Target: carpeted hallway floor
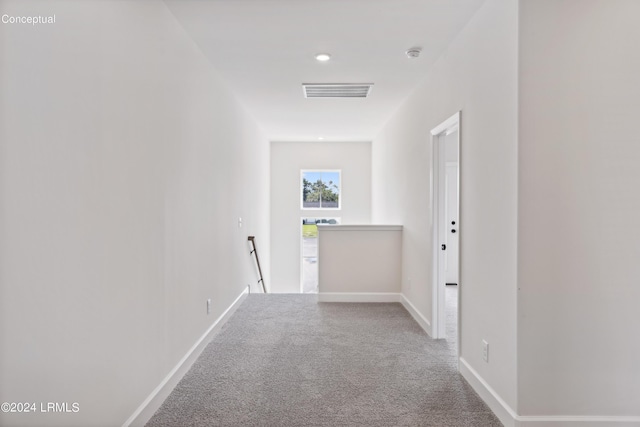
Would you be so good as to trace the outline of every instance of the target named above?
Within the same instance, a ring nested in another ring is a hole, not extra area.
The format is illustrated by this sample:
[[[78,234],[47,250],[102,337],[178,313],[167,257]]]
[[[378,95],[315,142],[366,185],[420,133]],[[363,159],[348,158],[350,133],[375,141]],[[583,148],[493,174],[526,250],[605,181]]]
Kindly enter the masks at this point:
[[[317,303],[314,295],[249,295],[149,422],[147,427],[166,426],[502,426],[494,415],[456,371],[454,339],[436,341],[429,338],[400,304]],[[455,324],[447,330],[455,333]]]

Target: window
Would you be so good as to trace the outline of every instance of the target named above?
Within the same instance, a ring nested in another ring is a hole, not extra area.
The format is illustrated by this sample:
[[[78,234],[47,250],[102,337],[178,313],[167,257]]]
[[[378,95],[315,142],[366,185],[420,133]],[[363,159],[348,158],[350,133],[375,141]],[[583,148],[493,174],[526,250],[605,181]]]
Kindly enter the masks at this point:
[[[319,171],[303,170],[301,174],[302,178],[301,186],[302,206],[303,209],[340,209],[341,172],[337,170]]]

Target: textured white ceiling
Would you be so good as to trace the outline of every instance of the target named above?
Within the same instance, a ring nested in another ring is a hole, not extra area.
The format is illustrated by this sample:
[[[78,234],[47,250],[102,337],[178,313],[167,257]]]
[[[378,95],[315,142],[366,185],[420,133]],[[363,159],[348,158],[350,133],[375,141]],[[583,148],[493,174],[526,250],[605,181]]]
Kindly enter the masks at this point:
[[[242,102],[271,140],[288,141],[317,140],[321,135],[326,140],[371,140],[391,115],[427,73],[429,69],[485,0],[164,0],[170,10]],[[301,83],[371,83],[376,84],[367,99],[305,99]],[[404,51],[415,46],[422,47],[422,55],[417,59],[408,59]],[[314,55],[321,52],[331,53],[332,59],[326,63],[316,62]]]

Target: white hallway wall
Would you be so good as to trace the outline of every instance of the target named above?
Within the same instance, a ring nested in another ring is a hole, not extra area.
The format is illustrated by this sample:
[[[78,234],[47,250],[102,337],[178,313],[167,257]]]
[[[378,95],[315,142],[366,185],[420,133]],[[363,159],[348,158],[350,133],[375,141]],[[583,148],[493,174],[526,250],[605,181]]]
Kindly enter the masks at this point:
[[[430,130],[461,109],[461,187],[460,248],[461,320],[462,324],[461,355],[512,407],[516,406],[516,244],[517,186],[517,32],[518,2],[499,0],[487,0],[447,50],[421,84],[388,122],[373,143],[373,222],[404,225],[403,249],[402,292],[428,320],[432,315],[432,273],[430,177],[431,157]],[[482,360],[481,339],[490,342],[491,358],[488,364]]]
[[[271,276],[270,291],[281,293],[300,292],[300,261],[301,217],[340,217],[343,224],[369,224],[371,219],[371,142],[271,142]],[[302,169],[342,169],[341,210],[301,210],[301,178],[300,173]]]
[[[214,70],[160,1],[125,1],[91,2],[65,1],[32,2],[2,1],[0,12],[20,15],[57,14],[55,26],[0,25],[0,240],[0,402],[79,402],[78,414],[0,414],[0,425],[58,425],[71,426],[120,425],[126,420],[212,323],[256,277],[245,237],[252,233],[268,248],[269,220],[269,143],[221,81]],[[205,298],[213,298],[213,313],[206,316]],[[245,228],[237,229],[237,217],[244,217]]]
[[[640,211],[637,187],[640,143],[634,126],[640,111],[640,54],[636,47],[640,32],[634,18],[640,15],[640,4],[633,0],[542,0],[488,0],[418,88],[373,141],[373,222],[399,222],[405,226],[403,278],[403,293],[429,318],[431,314],[431,272],[429,176],[430,154],[428,130],[457,110],[462,110],[461,147],[461,287],[462,357],[512,410],[519,425],[611,425],[615,421],[640,426],[640,342],[636,338],[640,325],[637,303],[640,299],[638,256],[640,252],[640,229],[635,219]],[[480,340],[485,338],[491,343],[489,365],[480,359]]]
[[[601,415],[636,416],[635,425],[640,425],[640,309],[640,262],[640,189],[640,138],[637,127],[640,110],[640,28],[638,24],[640,2],[633,0],[527,0],[521,2],[520,63],[519,206],[518,251],[519,290],[518,346],[519,412],[523,415]]]

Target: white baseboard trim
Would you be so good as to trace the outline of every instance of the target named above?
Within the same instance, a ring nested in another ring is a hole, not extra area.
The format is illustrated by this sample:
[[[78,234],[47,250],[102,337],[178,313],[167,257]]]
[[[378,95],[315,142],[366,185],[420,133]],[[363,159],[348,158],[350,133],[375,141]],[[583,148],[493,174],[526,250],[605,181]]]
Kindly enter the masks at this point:
[[[318,295],[318,302],[347,302],[370,303],[399,302],[401,301],[401,293],[365,293],[335,292],[337,293],[329,292],[320,292]]]
[[[495,414],[505,427],[517,427],[516,421],[517,417],[516,413],[488,384],[469,364],[463,357],[459,357],[459,369],[461,374],[476,392]]]
[[[214,322],[210,327],[198,340],[162,381],[149,395],[129,418],[124,423],[122,427],[130,427],[144,426],[152,417],[202,352],[207,345],[224,324],[235,311],[248,293],[248,289],[245,289],[235,300]]]
[[[640,417],[610,416],[517,416],[517,427],[554,427],[558,426],[575,427],[636,427],[640,426]]]
[[[432,336],[431,322],[425,317],[416,308],[406,297],[404,294],[401,294],[401,303],[414,319],[431,338]]]
[[[504,425],[506,427],[557,427],[561,426],[572,427],[640,427],[640,416],[523,416],[517,415],[515,411],[503,400],[469,364],[464,358],[460,357],[459,360],[460,373],[480,396]]]

